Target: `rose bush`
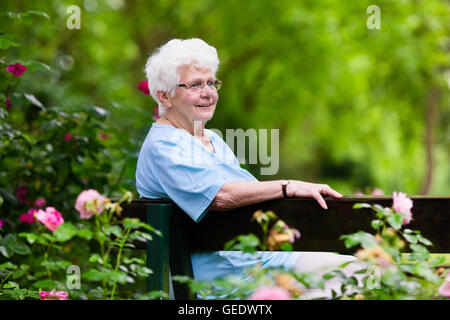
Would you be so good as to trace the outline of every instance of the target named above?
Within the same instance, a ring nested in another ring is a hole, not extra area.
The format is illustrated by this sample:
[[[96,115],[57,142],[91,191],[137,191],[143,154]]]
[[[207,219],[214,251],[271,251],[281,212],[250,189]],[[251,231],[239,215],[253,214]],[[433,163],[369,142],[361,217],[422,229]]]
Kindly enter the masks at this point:
[[[127,298],[142,299],[166,296],[157,292],[147,294],[144,287],[138,288],[152,272],[146,266],[146,260],[141,257],[143,253],[133,249],[137,241],[145,242],[152,240],[151,232],[159,236],[160,232],[135,218],[121,217],[121,204],[132,199],[132,194],[127,191],[119,201],[113,201],[101,195],[95,190],[89,189],[80,194],[75,204],[80,215],[79,222],[65,222],[62,214],[53,207],[48,207],[44,210],[30,210],[28,214],[33,214],[35,221],[31,223],[29,232],[0,234],[0,282],[0,299],[14,299],[37,298],[38,294],[43,299],[106,299]],[[67,277],[68,267],[76,267],[81,273],[73,277]],[[86,219],[85,213],[93,209],[95,214]]]
[[[159,233],[151,227],[138,220],[120,217],[121,203],[130,199],[132,194],[122,191],[124,184],[123,177],[131,152],[122,146],[135,147],[135,141],[117,140],[116,129],[106,123],[112,112],[105,107],[93,104],[90,97],[80,97],[68,88],[67,84],[58,82],[59,74],[64,71],[54,59],[48,64],[33,59],[34,51],[30,52],[29,45],[13,34],[13,30],[27,30],[35,19],[50,19],[48,15],[37,10],[19,13],[0,12],[2,19],[9,19],[10,31],[4,29],[0,36],[0,165],[2,169],[0,173],[0,299],[31,299],[50,298],[87,299],[148,298],[153,296],[146,293],[144,280],[152,271],[146,268],[144,252],[132,250],[136,241],[147,241],[151,239],[149,232]],[[70,270],[80,271],[69,275]],[[121,200],[112,201],[114,197]]]

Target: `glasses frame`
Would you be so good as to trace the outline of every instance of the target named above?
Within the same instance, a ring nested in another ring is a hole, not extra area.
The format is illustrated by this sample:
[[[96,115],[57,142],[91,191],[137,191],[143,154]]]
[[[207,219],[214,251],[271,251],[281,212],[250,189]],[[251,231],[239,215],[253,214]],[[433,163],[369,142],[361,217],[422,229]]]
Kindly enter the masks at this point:
[[[222,85],[222,81],[218,79],[217,79],[213,81],[215,82],[211,88],[207,83],[210,81],[206,82],[202,82],[202,84],[199,88],[199,92],[201,92],[205,86],[207,86],[212,89],[213,88],[215,88],[216,91],[219,91]],[[177,84],[176,87],[183,87],[190,90],[195,91],[196,88],[193,88],[191,87],[199,82],[192,82],[194,83],[181,84]]]

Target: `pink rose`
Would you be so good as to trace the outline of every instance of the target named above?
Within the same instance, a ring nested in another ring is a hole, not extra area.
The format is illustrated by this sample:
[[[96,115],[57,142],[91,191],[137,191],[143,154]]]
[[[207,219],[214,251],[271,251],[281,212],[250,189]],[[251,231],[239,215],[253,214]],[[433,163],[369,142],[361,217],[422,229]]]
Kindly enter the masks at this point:
[[[146,95],[150,95],[150,93],[148,85],[148,81],[141,81],[138,86],[138,89],[144,92]]]
[[[34,202],[34,206],[37,207],[44,207],[46,203],[45,199],[42,197],[40,197]]]
[[[99,193],[95,189],[90,189],[82,192],[77,197],[75,206],[76,210],[80,212],[80,218],[85,219],[89,219],[95,214],[101,214],[104,209],[104,205],[106,198]]]
[[[73,137],[74,136],[70,133],[66,133],[64,136],[64,140],[66,141],[70,141]]]
[[[3,224],[3,220],[0,220],[0,229],[2,227],[4,223]]]
[[[35,222],[34,214],[39,211],[37,210],[39,209],[31,208],[30,208],[27,213],[20,214],[19,221],[24,223],[31,224]]]
[[[448,273],[446,277],[446,279],[444,283],[439,287],[438,292],[441,296],[445,297],[450,298],[450,273]]]
[[[376,196],[380,196],[384,195],[384,193],[380,188],[376,188],[372,191],[372,195]]]
[[[6,69],[7,72],[11,73],[16,77],[21,76],[27,69],[25,66],[19,63],[17,63],[13,65],[9,65]]]
[[[279,287],[275,287],[261,286],[249,297],[249,300],[288,300],[292,299],[288,291],[283,288]]]
[[[45,225],[49,230],[53,232],[57,230],[58,226],[64,223],[64,220],[60,212],[59,212],[53,207],[47,207],[45,211],[41,209],[39,209],[37,213],[35,215],[36,219]]]
[[[64,291],[56,291],[54,288],[51,292],[41,291],[40,290],[39,294],[42,300],[67,300],[68,298],[68,292]]]
[[[411,221],[412,217],[411,207],[412,208],[413,207],[413,203],[411,199],[409,199],[405,193],[401,193],[394,192],[393,195],[393,208],[396,212],[401,213],[404,215],[403,221],[403,224],[407,224]]]

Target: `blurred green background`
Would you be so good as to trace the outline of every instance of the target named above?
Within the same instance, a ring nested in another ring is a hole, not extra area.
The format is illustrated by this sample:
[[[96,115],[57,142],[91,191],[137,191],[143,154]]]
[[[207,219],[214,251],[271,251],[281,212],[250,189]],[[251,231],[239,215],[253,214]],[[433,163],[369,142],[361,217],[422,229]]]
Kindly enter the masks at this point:
[[[24,74],[21,85],[47,104],[76,107],[81,105],[100,106],[111,113],[107,121],[112,135],[105,143],[114,164],[112,171],[126,188],[135,191],[134,176],[139,148],[152,122],[154,100],[137,89],[138,82],[145,80],[144,65],[152,51],[172,38],[200,38],[217,48],[221,63],[217,77],[224,82],[215,116],[206,126],[225,132],[226,128],[280,129],[280,169],[276,176],[260,176],[259,165],[243,165],[261,180],[288,178],[329,184],[343,194],[352,195],[358,190],[370,194],[372,188],[381,188],[386,195],[399,190],[411,194],[450,195],[450,2],[434,0],[420,1],[367,1],[221,0],[138,0],[134,1],[116,0],[55,1],[43,0],[1,0],[0,12],[23,12],[37,10],[47,13],[48,17],[40,16],[28,24],[1,16],[0,31],[18,35],[17,40],[22,46],[20,59],[34,59],[51,66],[51,71]],[[371,15],[365,11],[373,3],[381,9],[381,29],[369,29],[366,24]],[[69,29],[66,24],[70,16],[66,9],[71,5],[79,6],[81,14],[81,29]]]

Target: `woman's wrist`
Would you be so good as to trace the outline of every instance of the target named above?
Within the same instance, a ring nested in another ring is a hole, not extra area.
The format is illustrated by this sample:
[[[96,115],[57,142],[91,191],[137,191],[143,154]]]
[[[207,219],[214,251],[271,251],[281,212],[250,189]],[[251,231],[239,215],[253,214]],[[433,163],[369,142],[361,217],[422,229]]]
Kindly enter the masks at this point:
[[[292,180],[281,180],[281,182],[282,194],[283,198],[290,198],[293,196],[292,187]]]

